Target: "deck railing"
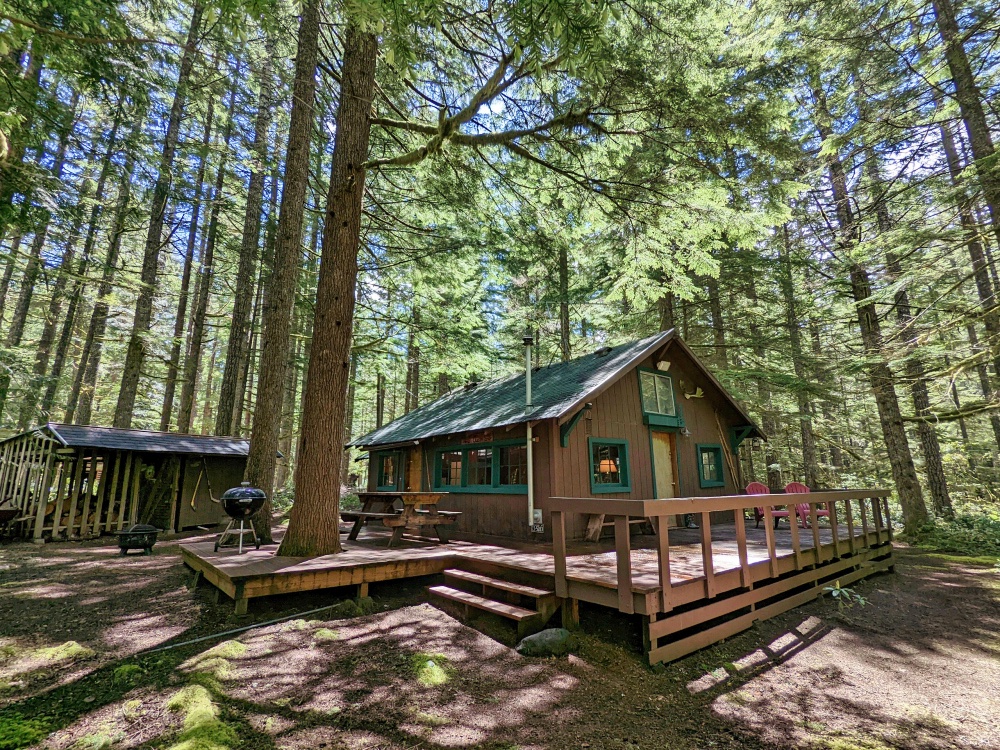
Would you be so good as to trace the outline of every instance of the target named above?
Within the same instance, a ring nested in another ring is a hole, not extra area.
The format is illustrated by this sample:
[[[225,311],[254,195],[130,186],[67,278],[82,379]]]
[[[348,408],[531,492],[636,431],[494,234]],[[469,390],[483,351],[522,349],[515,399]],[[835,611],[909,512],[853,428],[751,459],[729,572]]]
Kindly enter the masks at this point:
[[[887,490],[854,490],[819,491],[808,494],[775,494],[641,500],[552,497],[545,505],[551,512],[556,595],[568,597],[566,518],[568,514],[601,515],[613,519],[617,575],[618,609],[627,613],[635,613],[630,532],[630,519],[649,519],[656,533],[655,549],[660,589],[656,610],[666,613],[683,602],[675,590],[691,582],[673,583],[671,576],[669,517],[693,514],[699,521],[704,589],[697,597],[711,599],[733,589],[753,589],[754,585],[806,567],[821,565],[889,544],[893,540]],[[724,523],[734,524],[739,567],[734,573],[714,570],[711,513],[732,512],[734,518]],[[752,570],[747,540],[745,511],[762,508],[768,560],[763,567],[759,562]],[[791,555],[778,555],[773,512],[783,510],[789,512]],[[817,509],[829,510],[829,542],[822,541]],[[809,503],[808,527],[800,528],[795,505]],[[812,545],[803,547],[803,534],[811,537]]]

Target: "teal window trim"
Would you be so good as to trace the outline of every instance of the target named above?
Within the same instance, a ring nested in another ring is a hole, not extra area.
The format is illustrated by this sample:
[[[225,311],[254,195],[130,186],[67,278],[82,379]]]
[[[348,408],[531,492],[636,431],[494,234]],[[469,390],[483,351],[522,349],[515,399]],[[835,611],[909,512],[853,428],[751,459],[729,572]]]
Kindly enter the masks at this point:
[[[500,481],[501,448],[509,446],[526,446],[526,439],[505,440],[470,444],[452,445],[434,449],[434,466],[433,489],[442,491],[469,494],[527,494],[527,483],[502,485]],[[492,449],[492,457],[491,469],[492,483],[487,485],[474,485],[469,483],[469,471],[471,464],[470,454],[481,449]],[[442,460],[443,453],[458,452],[462,455],[461,485],[441,484]]]
[[[696,461],[698,469],[699,485],[702,488],[720,487],[725,485],[725,479],[723,457],[721,444],[696,444]],[[704,472],[703,453],[711,450],[714,454],[714,461],[716,473],[719,478],[715,480],[705,477]]]
[[[376,454],[376,490],[392,492],[399,490],[401,471],[401,467],[402,453],[398,451],[385,451]],[[395,459],[394,474],[394,482],[391,484],[378,484],[383,475],[384,464],[385,458],[393,457]]]
[[[631,477],[628,445],[628,441],[624,439],[591,437],[588,440],[588,463],[590,471],[590,485],[592,494],[624,493],[631,492]],[[605,446],[616,446],[620,449],[619,458],[619,468],[620,482],[613,484],[597,483],[594,478],[595,473],[594,458],[594,447]]]
[[[643,423],[649,426],[683,428],[685,424],[680,402],[677,396],[677,391],[672,376],[665,372],[649,368],[637,368],[637,374],[640,402],[643,413]],[[647,411],[642,394],[642,373],[647,373],[668,379],[670,382],[674,405],[674,415],[670,415]]]

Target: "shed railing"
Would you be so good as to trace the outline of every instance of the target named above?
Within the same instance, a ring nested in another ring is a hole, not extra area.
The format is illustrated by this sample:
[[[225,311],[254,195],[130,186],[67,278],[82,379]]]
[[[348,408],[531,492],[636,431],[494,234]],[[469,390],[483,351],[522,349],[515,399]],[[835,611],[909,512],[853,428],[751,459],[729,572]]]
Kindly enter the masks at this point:
[[[775,494],[641,500],[551,497],[545,506],[551,512],[556,595],[568,597],[566,518],[568,514],[601,514],[614,520],[618,606],[621,612],[635,613],[630,531],[630,518],[649,518],[656,533],[655,554],[660,586],[658,610],[665,613],[681,602],[675,590],[692,582],[672,582],[669,517],[693,514],[699,519],[704,588],[703,597],[709,600],[734,589],[753,589],[754,585],[775,579],[789,571],[788,559],[792,560],[795,571],[816,567],[890,544],[892,538],[887,489],[818,491],[807,494]],[[715,569],[712,513],[733,512],[733,519],[725,521],[725,525],[734,524],[739,566],[735,576]],[[747,539],[745,511],[762,507],[767,554],[766,566],[755,564],[752,571]],[[774,511],[789,512],[791,550],[778,548],[774,526]],[[795,505],[809,503],[809,528],[799,528]],[[818,508],[827,509],[830,541],[822,541]],[[812,546],[803,546],[803,535],[811,537]]]

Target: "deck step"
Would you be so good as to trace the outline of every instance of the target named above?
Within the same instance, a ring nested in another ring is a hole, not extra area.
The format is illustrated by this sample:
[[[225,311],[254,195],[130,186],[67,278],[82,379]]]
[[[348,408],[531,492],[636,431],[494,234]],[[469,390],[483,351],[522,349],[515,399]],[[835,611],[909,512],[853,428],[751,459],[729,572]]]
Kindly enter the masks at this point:
[[[490,599],[464,591],[452,588],[448,586],[439,585],[429,587],[429,591],[436,596],[480,609],[505,618],[520,622],[538,616],[538,612],[515,605]]]
[[[523,584],[515,583],[460,569],[448,569],[443,572],[446,577],[455,579],[470,583],[482,585],[493,589],[505,591],[522,595],[526,597],[537,599],[555,595],[553,590],[547,590]]]

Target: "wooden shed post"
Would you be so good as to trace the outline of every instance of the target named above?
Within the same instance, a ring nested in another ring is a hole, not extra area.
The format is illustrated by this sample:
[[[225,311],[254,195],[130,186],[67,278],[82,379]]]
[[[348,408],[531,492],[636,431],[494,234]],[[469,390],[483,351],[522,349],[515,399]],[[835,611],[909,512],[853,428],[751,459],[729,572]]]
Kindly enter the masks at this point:
[[[54,455],[54,445],[49,445],[47,452],[43,469],[38,484],[36,493],[37,503],[37,508],[35,516],[33,535],[33,541],[38,544],[43,542],[42,535],[48,500],[51,489],[51,474],[53,469]]]
[[[87,536],[90,529],[90,523],[89,519],[90,515],[92,499],[94,495],[94,483],[96,476],[96,464],[97,454],[96,450],[91,450],[88,469],[87,490],[82,511],[80,530],[80,537]]]
[[[75,453],[75,463],[71,488],[70,501],[69,517],[67,525],[67,538],[74,538],[74,527],[76,524],[76,514],[79,498],[83,467],[84,463],[84,454],[82,450]],[[77,536],[79,533],[79,527],[77,527]]]

